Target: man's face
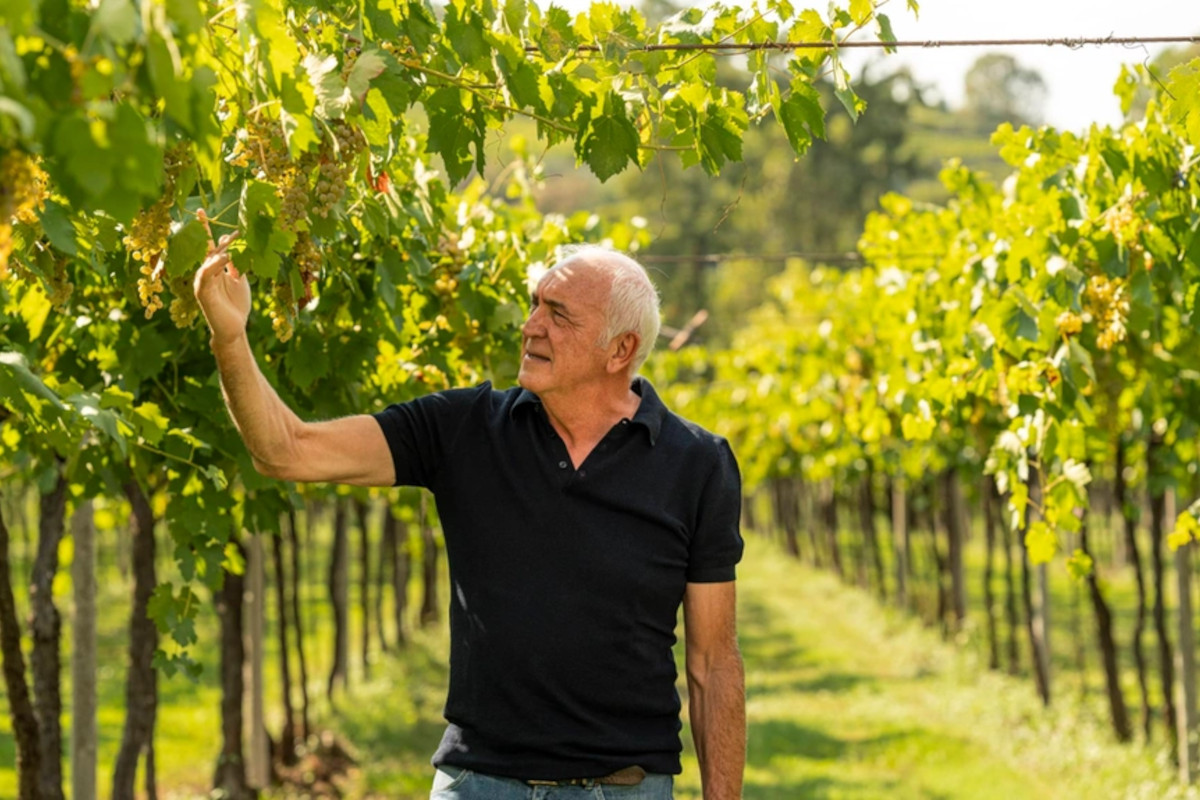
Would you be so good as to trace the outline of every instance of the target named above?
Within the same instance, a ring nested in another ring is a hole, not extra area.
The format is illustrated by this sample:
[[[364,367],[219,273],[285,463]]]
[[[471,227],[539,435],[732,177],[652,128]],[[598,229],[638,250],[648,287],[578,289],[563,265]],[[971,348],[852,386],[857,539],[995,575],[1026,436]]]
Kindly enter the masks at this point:
[[[530,314],[523,327],[523,346],[518,380],[522,387],[544,397],[547,393],[571,390],[606,376],[607,351],[597,344],[604,331],[611,278],[586,264],[572,264],[551,271],[540,280],[533,297]]]

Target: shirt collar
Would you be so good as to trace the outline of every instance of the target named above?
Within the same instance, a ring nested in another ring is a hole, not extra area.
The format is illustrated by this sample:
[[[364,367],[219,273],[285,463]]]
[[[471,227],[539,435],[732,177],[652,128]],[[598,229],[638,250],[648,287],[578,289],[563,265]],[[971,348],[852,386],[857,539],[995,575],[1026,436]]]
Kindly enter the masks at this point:
[[[655,445],[668,410],[658,396],[651,383],[643,377],[638,376],[634,381],[631,388],[641,396],[642,400],[632,420],[632,424],[641,425],[647,430],[651,446]]]
[[[643,427],[647,432],[651,446],[655,445],[667,413],[667,409],[648,380],[640,376],[635,378],[631,386],[632,390],[642,398],[638,408],[630,422]],[[520,408],[527,406],[532,409],[541,407],[541,401],[536,394],[522,388],[512,406],[509,416],[514,416]]]

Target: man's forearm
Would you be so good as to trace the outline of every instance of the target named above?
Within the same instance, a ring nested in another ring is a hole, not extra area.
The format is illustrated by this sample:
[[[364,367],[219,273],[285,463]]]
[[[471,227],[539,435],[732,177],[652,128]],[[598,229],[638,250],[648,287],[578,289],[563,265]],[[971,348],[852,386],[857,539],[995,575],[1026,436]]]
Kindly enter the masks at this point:
[[[301,421],[284,403],[259,369],[246,337],[243,333],[232,340],[218,342],[214,337],[212,345],[218,368],[224,398],[235,425],[242,437],[258,470],[269,476],[276,466],[287,463],[289,450],[293,446],[295,431]]]
[[[737,800],[741,798],[746,749],[744,670],[740,655],[735,651],[696,675],[689,675],[689,713],[692,732],[700,766],[704,800]]]

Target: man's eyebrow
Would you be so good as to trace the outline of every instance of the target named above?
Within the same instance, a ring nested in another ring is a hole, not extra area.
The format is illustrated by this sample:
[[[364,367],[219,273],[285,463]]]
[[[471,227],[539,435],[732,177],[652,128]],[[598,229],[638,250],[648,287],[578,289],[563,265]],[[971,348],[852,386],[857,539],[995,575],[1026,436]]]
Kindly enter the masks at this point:
[[[566,314],[568,314],[569,310],[566,304],[558,300],[547,298],[543,295],[540,300],[536,292],[531,297],[532,304],[544,304],[548,306],[553,310]]]

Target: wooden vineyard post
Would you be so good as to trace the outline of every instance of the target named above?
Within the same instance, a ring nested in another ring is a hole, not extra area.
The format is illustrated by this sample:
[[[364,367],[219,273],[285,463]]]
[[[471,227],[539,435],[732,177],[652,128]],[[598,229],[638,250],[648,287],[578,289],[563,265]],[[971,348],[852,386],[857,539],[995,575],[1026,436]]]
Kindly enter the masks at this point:
[[[246,781],[250,787],[258,789],[267,788],[270,780],[269,754],[264,721],[265,708],[263,666],[264,624],[264,560],[261,534],[255,533],[249,536],[245,602],[246,638],[246,658],[245,663],[248,674],[247,684],[249,688],[248,739]]]
[[[896,593],[896,607],[906,609],[908,605],[907,588],[908,557],[906,524],[907,518],[904,476],[897,476],[892,483],[891,499],[893,547],[895,555]]]
[[[96,671],[96,628],[95,531],[92,500],[85,500],[78,505],[72,518],[73,557],[71,571],[74,606],[73,641],[71,657],[72,693],[72,714],[70,738],[72,797],[78,800],[95,800],[97,793],[97,763],[98,717]]]
[[[1182,783],[1189,784],[1195,779],[1197,764],[1197,720],[1195,640],[1191,590],[1191,541],[1175,549],[1174,556],[1179,605],[1178,614],[1178,646],[1175,651],[1175,666],[1179,677],[1176,689],[1176,703],[1178,711],[1176,719],[1179,748],[1179,776]],[[1165,518],[1170,525],[1176,518],[1174,489],[1168,489],[1165,498]]]

